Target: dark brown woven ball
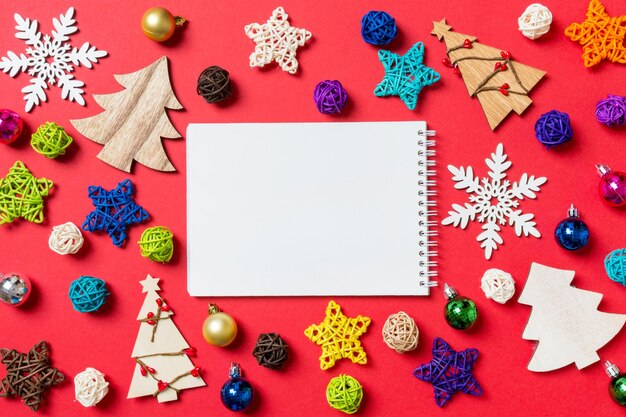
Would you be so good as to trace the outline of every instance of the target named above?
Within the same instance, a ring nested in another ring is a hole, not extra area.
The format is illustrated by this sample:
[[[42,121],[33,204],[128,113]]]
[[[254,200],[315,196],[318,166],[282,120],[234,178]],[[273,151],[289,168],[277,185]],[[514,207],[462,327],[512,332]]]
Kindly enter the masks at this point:
[[[285,341],[276,333],[261,333],[253,350],[253,354],[260,365],[270,369],[277,369],[281,368],[288,358],[288,347]]]
[[[197,82],[197,93],[202,96],[209,103],[215,103],[225,99],[231,95],[231,85],[228,71],[218,66],[212,66],[205,69],[200,75]]]

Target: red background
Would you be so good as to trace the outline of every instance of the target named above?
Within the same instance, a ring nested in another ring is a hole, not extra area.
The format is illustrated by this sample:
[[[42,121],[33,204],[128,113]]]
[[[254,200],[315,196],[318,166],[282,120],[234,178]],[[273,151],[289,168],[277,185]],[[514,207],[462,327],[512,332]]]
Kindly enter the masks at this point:
[[[625,95],[623,66],[605,62],[590,70],[582,66],[581,47],[565,38],[562,31],[572,21],[583,21],[588,1],[547,0],[555,18],[550,33],[534,43],[518,33],[516,21],[527,5],[527,1],[417,2],[395,1],[235,2],[163,1],[161,5],[191,20],[168,44],[157,44],[142,36],[139,19],[152,2],[102,1],[9,1],[0,10],[0,53],[24,51],[24,44],[14,37],[13,11],[38,20],[44,34],[52,29],[51,19],[75,5],[80,32],[71,37],[75,46],[87,41],[110,53],[94,70],[78,68],[75,75],[86,83],[86,108],[61,100],[57,86],[48,90],[48,102],[23,117],[29,129],[19,142],[0,150],[0,172],[5,173],[16,160],[23,160],[36,176],[54,179],[56,188],[46,204],[46,222],[41,225],[20,221],[0,227],[0,270],[26,273],[36,285],[32,301],[20,309],[1,306],[0,345],[26,351],[39,340],[46,339],[52,347],[52,363],[67,375],[67,381],[50,392],[39,415],[231,416],[219,403],[219,388],[226,379],[230,361],[239,361],[258,396],[249,414],[261,416],[342,415],[325,404],[325,387],[330,378],[341,373],[351,374],[363,384],[366,393],[361,416],[457,415],[611,415],[620,411],[607,395],[608,380],[600,362],[579,372],[574,366],[541,375],[525,370],[535,343],[520,339],[531,308],[512,302],[503,306],[486,299],[479,287],[482,273],[493,266],[513,273],[520,292],[532,261],[576,271],[575,286],[603,293],[602,311],[625,312],[623,288],[607,279],[601,262],[609,251],[624,246],[625,211],[606,206],[597,195],[594,162],[625,169],[624,130],[609,130],[594,120],[595,103],[609,93]],[[131,73],[164,55],[168,56],[173,87],[185,110],[168,113],[181,134],[191,122],[240,122],[426,120],[437,131],[439,208],[444,215],[453,202],[464,202],[468,195],[454,189],[446,165],[472,165],[479,176],[487,174],[483,161],[501,141],[514,164],[509,173],[514,181],[524,172],[549,177],[537,200],[523,201],[522,208],[535,214],[542,239],[517,238],[508,226],[503,234],[505,243],[488,262],[475,239],[481,227],[472,223],[466,231],[440,227],[440,278],[477,302],[481,317],[473,330],[464,334],[449,328],[441,315],[444,302],[440,288],[429,297],[365,298],[336,298],[348,316],[367,315],[373,319],[369,331],[362,339],[369,358],[366,367],[343,360],[326,373],[318,368],[320,349],[305,338],[303,329],[322,320],[328,298],[238,298],[213,300],[189,297],[186,291],[185,232],[185,140],[164,140],[164,145],[178,173],[159,173],[136,164],[130,176],[95,159],[102,146],[81,137],[68,121],[100,113],[90,94],[121,91],[112,74]],[[203,368],[208,387],[183,391],[178,402],[159,405],[153,398],[125,399],[134,366],[130,356],[139,325],[135,318],[144,299],[138,282],[148,273],[162,278],[162,293],[176,312],[175,322],[190,344],[199,350],[195,363]],[[534,103],[522,117],[512,115],[492,134],[478,102],[468,98],[464,83],[440,63],[446,47],[430,34],[433,20],[444,18],[459,32],[478,36],[480,42],[511,51],[519,61],[546,70],[549,75],[530,93]],[[377,99],[371,92],[384,74],[374,48],[360,40],[360,19],[369,9],[386,10],[396,18],[400,33],[389,49],[402,54],[417,40],[426,43],[426,63],[442,74],[441,82],[422,91],[416,111],[409,111],[398,98]],[[68,221],[80,224],[92,209],[86,188],[93,183],[110,189],[127,176],[136,184],[136,201],[152,214],[149,223],[131,228],[125,248],[114,247],[107,235],[86,233],[86,245],[79,255],[62,257],[49,250],[47,241],[51,226]],[[474,371],[485,392],[480,399],[458,393],[443,411],[435,406],[431,386],[412,377],[411,369],[430,360],[433,337],[441,336],[457,349],[476,346],[481,352]],[[294,77],[273,66],[263,70],[248,68],[248,56],[255,46],[242,32],[246,23],[263,22],[279,4],[285,7],[293,25],[311,30],[314,39],[297,53],[301,70]],[[74,312],[66,294],[71,281],[82,274],[105,278],[112,294],[103,310],[95,315]],[[414,352],[400,356],[386,347],[380,335],[385,318],[401,309],[416,318],[420,331],[420,347]],[[200,332],[208,301],[214,301],[238,320],[241,334],[234,346],[224,349],[206,345]],[[50,161],[35,153],[28,144],[29,133],[45,121],[56,121],[77,139],[65,157]],[[575,140],[549,152],[533,138],[534,120],[553,108],[570,113]],[[591,229],[591,244],[583,252],[569,253],[557,246],[551,234],[573,201]],[[176,234],[176,256],[171,264],[159,265],[141,257],[136,243],[145,226],[166,225]],[[205,67],[218,64],[231,72],[235,92],[231,101],[222,105],[208,105],[195,92],[196,77]],[[72,377],[89,365],[103,371],[110,382],[111,393],[97,408],[86,409],[74,402]],[[259,367],[250,353],[259,332],[277,331],[289,342],[291,361],[282,372]],[[341,79],[352,101],[340,117],[321,116],[313,106],[312,93],[318,80]],[[13,80],[3,73],[1,106],[23,113],[22,89],[29,81],[25,74]],[[626,331],[599,352],[626,370]],[[32,416],[19,400],[0,399],[0,416]],[[623,0],[604,0],[610,14],[625,13]]]

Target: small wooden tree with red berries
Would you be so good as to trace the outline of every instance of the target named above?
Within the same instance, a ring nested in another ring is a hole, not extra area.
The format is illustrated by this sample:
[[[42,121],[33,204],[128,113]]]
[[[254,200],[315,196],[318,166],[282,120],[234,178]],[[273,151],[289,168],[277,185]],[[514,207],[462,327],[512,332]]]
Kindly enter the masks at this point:
[[[444,64],[453,68],[455,73],[461,75],[471,97],[477,97],[493,131],[505,117],[513,110],[518,114],[522,114],[532,102],[528,94],[547,72],[522,64],[514,60],[510,52],[484,45],[478,42],[476,37],[451,31],[452,27],[446,24],[446,19],[439,22],[433,22],[433,30],[431,34],[437,36],[439,40],[443,39],[446,45],[448,58],[443,60]]]
[[[174,314],[170,307],[157,293],[161,289],[157,286],[159,279],[148,275],[145,280],[139,282],[143,287],[143,292],[147,294],[138,316],[140,323],[138,336],[131,357],[135,359],[136,366],[128,393],[128,398],[133,398],[150,395],[154,396],[161,402],[176,400],[181,389],[198,387],[206,385],[200,375],[200,368],[194,366],[189,357],[196,355],[196,350],[189,346],[171,319]]]

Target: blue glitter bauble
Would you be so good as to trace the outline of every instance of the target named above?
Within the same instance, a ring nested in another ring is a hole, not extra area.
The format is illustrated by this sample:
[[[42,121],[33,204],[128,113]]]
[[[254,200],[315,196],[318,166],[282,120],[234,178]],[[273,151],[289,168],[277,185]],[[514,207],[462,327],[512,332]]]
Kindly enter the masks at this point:
[[[241,411],[248,407],[252,400],[253,394],[252,386],[247,380],[239,378],[234,378],[227,381],[221,388],[221,400],[225,407],[233,411]]]
[[[586,224],[576,217],[570,217],[560,222],[555,229],[555,239],[560,246],[567,250],[574,251],[580,249],[588,244],[589,238],[589,230]]]

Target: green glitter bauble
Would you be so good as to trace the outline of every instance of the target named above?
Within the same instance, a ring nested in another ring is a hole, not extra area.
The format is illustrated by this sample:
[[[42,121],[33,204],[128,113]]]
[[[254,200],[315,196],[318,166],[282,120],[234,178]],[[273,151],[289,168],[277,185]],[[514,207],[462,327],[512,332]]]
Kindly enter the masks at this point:
[[[619,404],[626,407],[626,374],[622,374],[612,380],[609,386],[609,393],[612,399]]]
[[[444,311],[445,318],[449,325],[454,328],[460,330],[465,330],[471,327],[476,321],[478,314],[475,303],[470,299],[463,297],[457,297],[450,300],[446,305]]]

